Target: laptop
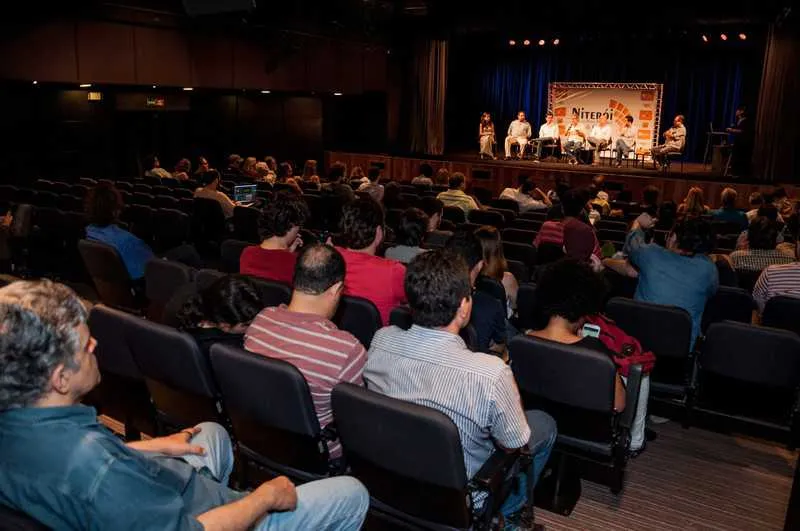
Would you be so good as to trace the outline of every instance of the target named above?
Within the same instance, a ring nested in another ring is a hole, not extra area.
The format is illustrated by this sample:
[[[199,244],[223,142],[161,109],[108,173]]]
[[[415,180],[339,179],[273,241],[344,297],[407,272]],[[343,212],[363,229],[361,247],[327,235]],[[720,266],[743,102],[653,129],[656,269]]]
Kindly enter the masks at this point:
[[[236,185],[233,190],[234,200],[236,202],[243,206],[250,206],[256,199],[257,184],[248,184],[246,185]]]

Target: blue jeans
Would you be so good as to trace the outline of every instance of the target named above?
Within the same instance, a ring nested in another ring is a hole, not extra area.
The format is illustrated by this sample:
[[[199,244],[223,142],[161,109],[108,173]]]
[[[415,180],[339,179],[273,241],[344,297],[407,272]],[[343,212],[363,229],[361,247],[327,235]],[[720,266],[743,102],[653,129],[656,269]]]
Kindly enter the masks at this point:
[[[357,530],[361,528],[369,506],[369,495],[365,487],[357,480],[351,477],[342,476],[310,482],[297,487],[297,507],[292,511],[271,513],[255,524],[254,529],[260,531],[291,529],[300,530]],[[234,460],[231,441],[227,432],[221,425],[211,422],[205,422],[198,425],[202,430],[190,441],[206,449],[203,456],[191,455],[182,458],[197,470],[205,469],[220,483],[225,486],[233,469]]]
[[[578,151],[583,147],[583,143],[574,141],[568,141],[564,146],[566,152],[573,160],[576,159],[576,155]]]
[[[517,488],[511,492],[501,507],[501,512],[504,516],[508,516],[522,509],[527,501],[528,488],[527,483],[529,474],[535,486],[548,460],[557,436],[557,429],[555,421],[551,416],[541,410],[530,410],[525,413],[532,433],[528,444],[532,457],[531,470],[518,474]]]

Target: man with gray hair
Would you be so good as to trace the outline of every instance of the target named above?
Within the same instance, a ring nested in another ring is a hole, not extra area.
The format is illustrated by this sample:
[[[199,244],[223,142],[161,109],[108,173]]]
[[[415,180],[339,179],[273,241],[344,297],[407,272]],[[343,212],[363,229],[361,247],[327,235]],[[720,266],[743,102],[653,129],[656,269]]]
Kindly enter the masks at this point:
[[[87,327],[88,311],[70,288],[46,280],[36,282],[20,281],[0,289],[0,454],[4,463],[0,470],[0,503],[22,511],[53,529],[175,529],[185,530],[256,529],[360,529],[369,503],[367,491],[355,478],[342,477],[315,481],[296,488],[285,476],[264,483],[248,495],[226,487],[234,463],[230,439],[222,426],[206,422],[166,437],[125,444],[99,423],[94,409],[78,403],[101,380],[94,352],[97,343]]]

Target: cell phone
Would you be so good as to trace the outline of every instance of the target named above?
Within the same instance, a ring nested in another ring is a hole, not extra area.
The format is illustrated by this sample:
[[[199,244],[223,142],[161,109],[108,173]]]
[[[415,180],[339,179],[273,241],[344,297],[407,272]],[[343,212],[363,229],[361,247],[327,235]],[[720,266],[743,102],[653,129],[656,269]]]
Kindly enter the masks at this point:
[[[581,332],[581,337],[588,337],[599,338],[601,330],[599,326],[594,324],[587,323],[582,326]]]

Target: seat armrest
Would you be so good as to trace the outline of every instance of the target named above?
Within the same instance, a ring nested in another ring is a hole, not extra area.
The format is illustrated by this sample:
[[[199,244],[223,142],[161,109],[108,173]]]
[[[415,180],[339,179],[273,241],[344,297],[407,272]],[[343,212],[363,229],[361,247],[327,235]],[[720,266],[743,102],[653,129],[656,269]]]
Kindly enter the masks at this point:
[[[625,408],[620,419],[620,425],[624,428],[630,430],[632,426],[637,411],[640,392],[641,381],[643,376],[641,364],[634,364],[629,367],[629,373],[626,386],[626,399]]]
[[[501,450],[497,450],[489,457],[479,470],[469,482],[468,486],[470,490],[478,490],[494,492],[499,488],[508,476],[509,471],[518,464],[521,455],[519,451],[507,452]]]
[[[335,441],[339,439],[338,431],[336,427],[335,422],[332,422],[320,430],[320,437],[322,441],[327,442],[331,441]]]

